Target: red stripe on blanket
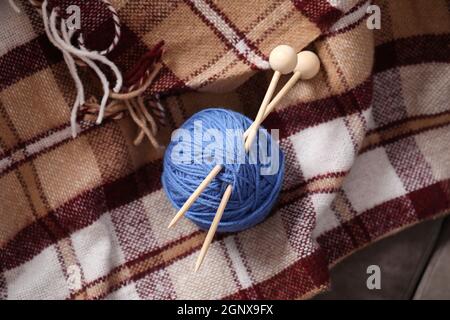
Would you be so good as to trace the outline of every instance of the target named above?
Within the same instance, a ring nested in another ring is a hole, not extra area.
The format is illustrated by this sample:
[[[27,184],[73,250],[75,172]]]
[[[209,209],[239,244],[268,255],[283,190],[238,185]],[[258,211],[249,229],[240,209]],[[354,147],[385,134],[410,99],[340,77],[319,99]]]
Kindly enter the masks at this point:
[[[323,32],[327,31],[343,14],[343,12],[336,8],[330,5],[328,1],[322,0],[294,0],[293,3],[297,9],[303,13],[309,20],[317,25],[320,29]]]
[[[197,7],[193,1],[187,0],[183,0],[189,7],[214,33],[222,42],[228,49],[233,51],[239,59],[249,66],[255,70],[259,70],[260,68],[249,60],[245,55],[236,48],[236,44],[232,43],[218,27],[214,23],[215,20],[210,19],[201,11]],[[252,49],[252,53],[254,53],[258,55],[262,58],[267,60],[267,58],[261,54],[259,50],[253,50],[257,47],[249,41],[240,30],[237,29],[226,16],[222,14],[216,6],[212,6],[210,1],[204,1],[214,13],[221,17],[226,24],[241,40],[248,48]]]
[[[324,249],[331,265],[342,258],[387,234],[391,233],[398,229],[417,223],[424,219],[441,214],[450,210],[450,180],[445,180],[410,193],[404,196],[396,198],[381,204],[371,209],[367,210],[339,226],[319,236],[317,240],[322,249]],[[361,230],[365,230],[362,237]],[[340,246],[336,246],[335,243],[340,243]]]
[[[55,64],[63,61],[61,52],[51,44],[45,34],[41,34],[36,38],[22,45],[17,47],[0,57],[0,91],[27,77],[47,68]],[[144,53],[150,49],[132,30],[123,25],[121,29],[122,34],[121,39],[118,45],[109,56],[113,58],[120,70],[125,71],[129,69]],[[165,65],[151,86],[147,93],[148,94],[160,93],[169,94],[184,92],[188,90],[184,82],[180,79]]]
[[[282,299],[286,300],[299,298],[307,293],[318,289],[327,285],[329,281],[329,274],[325,257],[321,249],[317,249],[312,254],[297,261],[290,266],[274,276],[251,287],[239,291],[229,296],[224,299]],[[255,298],[255,292],[257,296]]]
[[[447,44],[450,43],[450,34],[442,34],[440,35],[423,35],[400,39],[382,44],[377,46],[375,50],[375,59],[374,72],[381,72],[389,69],[401,66],[417,64],[428,62],[450,62],[450,46]]]
[[[171,242],[157,249],[142,255],[137,258],[127,262],[126,263],[115,268],[110,271],[107,276],[99,278],[85,285],[80,289],[72,294],[68,299],[74,299],[78,296],[83,296],[86,291],[100,283],[102,283],[108,277],[112,277],[117,274],[128,268],[132,268],[137,265],[164,252],[170,248],[187,241],[202,233],[202,231],[197,231]],[[171,264],[176,260],[184,258],[199,248],[193,247],[178,256],[173,260],[165,262],[161,261],[148,269],[144,269],[140,272],[134,274],[126,278],[127,279],[116,284],[117,285],[110,286],[100,294],[90,298],[97,299],[101,299],[108,295],[108,294],[117,290],[126,284],[130,281],[136,281],[153,272],[164,268]],[[214,241],[222,239],[224,237],[219,235]]]
[[[268,57],[263,54],[255,44],[247,38],[246,34],[239,29],[221,9],[211,0],[205,0],[206,3],[227,23],[236,33],[239,37],[240,38],[244,40],[247,46],[251,49],[258,55],[268,61]]]
[[[59,50],[52,46],[45,35],[41,35],[27,43],[17,47],[0,57],[0,91],[22,79],[38,72],[52,65],[62,61],[62,56]]]
[[[140,197],[147,195],[161,188],[161,183],[159,177],[162,171],[162,161],[156,161],[145,166],[133,173],[115,181],[105,184],[84,192],[55,210],[50,212],[44,217],[39,219],[23,229],[0,250],[0,270],[9,270],[29,260],[47,247],[94,222],[103,214],[108,211],[133,201]],[[139,181],[139,190],[137,186]]]
[[[372,79],[370,78],[358,86],[351,90],[342,94],[306,103],[301,103],[289,106],[279,111],[271,113],[263,124],[265,128],[272,129],[280,129],[280,138],[283,139],[309,127],[312,127],[332,120],[337,118],[342,117],[366,110],[370,107],[372,99]]]

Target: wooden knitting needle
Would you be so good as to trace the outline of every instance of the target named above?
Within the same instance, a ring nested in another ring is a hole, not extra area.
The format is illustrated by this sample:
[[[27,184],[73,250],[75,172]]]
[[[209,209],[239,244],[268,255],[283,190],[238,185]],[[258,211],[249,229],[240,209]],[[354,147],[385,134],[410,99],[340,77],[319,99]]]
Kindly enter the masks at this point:
[[[263,115],[256,118],[254,122],[245,133],[248,135],[245,146],[247,151],[248,151],[255,136],[250,133],[257,131],[262,121],[266,118],[279,102],[300,78],[306,80],[316,76],[320,68],[320,61],[316,54],[310,51],[303,51],[298,54],[294,74],[276,96],[269,105],[268,105],[263,102],[259,111],[258,116],[264,109]],[[230,184],[226,190],[220,203],[219,208],[215,216],[212,224],[209,230],[196,263],[194,271],[198,270],[204,258],[216,231],[225,208],[231,194],[232,187]],[[273,67],[271,62],[272,68],[276,70],[274,65]],[[270,95],[273,95],[273,88]],[[271,90],[269,85],[269,91]]]
[[[179,210],[172,220],[171,221],[168,227],[169,228],[170,228],[188,211],[191,206],[204,190],[215,177],[221,171],[222,167],[221,165],[216,165],[207,176],[201,183],[184,204]]]
[[[291,73],[297,65],[297,56],[295,50],[291,47],[287,45],[280,45],[272,50],[269,57],[269,63],[274,73],[270,83],[257,114],[255,122],[260,123],[263,119],[268,105],[273,95],[281,75]],[[228,185],[225,193],[222,198],[217,212],[211,225],[195,266],[195,271],[197,271],[201,264],[212,240],[217,229],[217,227],[228,202],[230,195],[231,195],[232,185]],[[255,125],[251,131],[250,129],[248,141],[250,140],[250,144],[245,142],[244,146],[247,153],[249,151],[251,144],[251,140],[255,137],[259,127]]]
[[[217,212],[209,229],[199,255],[196,262],[194,270],[195,272],[199,269],[214,236],[226,206],[228,202],[231,195],[232,189],[232,185],[228,185],[225,191],[218,208]]]
[[[277,84],[280,78],[280,75],[292,72],[297,64],[297,56],[294,49],[292,47],[285,45],[280,45],[272,50],[269,57],[269,63],[271,67],[275,72],[272,78],[271,82],[258,112],[257,119],[264,117],[266,107],[272,97]],[[189,209],[191,206],[217,174],[221,171],[223,165],[216,165],[210,173],[188,199],[171,221],[168,228],[172,227]]]
[[[252,141],[250,141],[250,133],[253,129],[258,128],[268,115],[273,111],[276,106],[287,93],[300,79],[304,80],[308,80],[316,76],[320,69],[320,61],[318,57],[314,52],[308,51],[303,51],[297,54],[297,64],[294,70],[294,74],[292,76],[288,81],[267,106],[263,117],[259,119],[259,123],[256,118],[255,120],[248,130],[244,134],[244,139],[247,139],[245,143],[251,145]]]
[[[262,122],[266,109],[266,108],[270,101],[276,88],[276,86],[280,78],[281,74],[287,74],[293,71],[297,64],[297,56],[295,50],[291,47],[287,45],[280,45],[273,49],[270,54],[269,59],[269,63],[271,67],[274,71],[274,74],[259,110],[255,119],[254,122],[258,123]],[[255,136],[258,131],[257,126],[251,127],[248,134],[248,138],[245,144],[246,151],[247,149],[248,151]],[[248,140],[250,143],[247,143]]]

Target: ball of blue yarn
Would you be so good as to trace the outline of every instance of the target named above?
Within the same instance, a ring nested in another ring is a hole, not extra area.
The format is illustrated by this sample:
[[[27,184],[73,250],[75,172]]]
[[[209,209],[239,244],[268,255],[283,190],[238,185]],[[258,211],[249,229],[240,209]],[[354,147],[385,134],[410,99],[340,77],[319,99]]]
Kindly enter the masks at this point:
[[[249,228],[261,222],[270,212],[276,202],[282,183],[284,171],[284,157],[276,142],[272,142],[271,135],[264,129],[260,127],[258,136],[263,134],[266,142],[266,150],[275,150],[276,152],[268,152],[268,157],[277,157],[278,163],[278,170],[272,175],[261,175],[261,169],[268,164],[267,158],[262,162],[259,155],[257,161],[251,162],[248,153],[244,152],[244,146],[242,136],[238,138],[225,134],[228,130],[238,130],[242,133],[252,124],[252,120],[239,113],[229,110],[218,108],[210,108],[197,113],[185,122],[173,137],[165,153],[163,165],[162,184],[168,198],[176,209],[180,208],[217,163],[216,159],[231,159],[240,153],[245,159],[245,163],[231,163],[222,161],[223,167],[221,171],[194,203],[185,216],[206,231],[210,227],[222,197],[228,185],[232,183],[232,193],[217,230],[221,232],[235,232]],[[201,136],[207,132],[213,132],[209,129],[215,129],[222,133],[223,158],[214,153],[212,158],[205,159],[204,150],[211,141],[204,141]],[[225,146],[234,146],[231,150]],[[260,144],[259,137],[255,143]],[[193,133],[201,131],[201,135]],[[179,160],[184,157],[184,161]]]

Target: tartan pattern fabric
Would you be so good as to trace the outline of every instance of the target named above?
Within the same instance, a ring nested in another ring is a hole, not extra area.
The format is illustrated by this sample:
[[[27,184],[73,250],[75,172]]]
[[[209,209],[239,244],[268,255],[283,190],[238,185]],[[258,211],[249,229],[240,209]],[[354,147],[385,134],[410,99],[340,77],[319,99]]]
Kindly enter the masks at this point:
[[[110,56],[123,72],[129,69],[146,50],[161,40],[165,41],[164,68],[146,95],[162,94],[169,124],[158,133],[158,140],[167,143],[171,132],[193,113],[209,106],[221,106],[254,115],[265,91],[271,74],[267,60],[269,51],[279,43],[288,43],[299,51],[308,46],[321,57],[322,67],[316,79],[298,83],[264,124],[267,128],[280,128],[280,143],[286,155],[286,176],[277,207],[267,220],[253,228],[239,233],[218,235],[212,244],[202,267],[196,275],[191,270],[206,233],[184,220],[172,230],[167,230],[168,223],[175,213],[161,189],[161,153],[146,142],[136,147],[131,143],[137,129],[128,117],[117,121],[109,120],[99,127],[83,121],[81,134],[75,139],[71,139],[69,117],[76,92],[59,52],[47,41],[39,14],[26,0],[19,3],[24,12],[19,16],[3,1],[0,5],[0,224],[0,299],[263,299],[309,298],[330,286],[329,268],[351,253],[381,238],[424,220],[447,214],[450,209],[450,90],[450,25],[448,0],[435,0],[432,6],[426,0],[374,1],[381,9],[381,30],[369,30],[366,25],[368,1],[282,0],[216,1],[204,0],[164,1],[112,0],[122,22],[122,39]],[[87,45],[111,33],[112,23],[101,14],[102,20],[86,21],[90,29]],[[83,80],[95,95],[98,87],[95,79],[83,73]]]

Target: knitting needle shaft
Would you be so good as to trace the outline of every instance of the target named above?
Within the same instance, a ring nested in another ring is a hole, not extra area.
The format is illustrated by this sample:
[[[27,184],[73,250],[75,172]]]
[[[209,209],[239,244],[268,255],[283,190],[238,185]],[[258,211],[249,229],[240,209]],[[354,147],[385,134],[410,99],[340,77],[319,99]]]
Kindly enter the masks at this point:
[[[213,179],[215,178],[217,174],[221,171],[222,167],[221,165],[216,165],[197,188],[191,195],[184,204],[179,210],[170,223],[168,227],[169,228],[173,226],[189,209],[191,206],[196,200]]]
[[[169,228],[175,224],[189,209],[190,207],[216,175],[219,173],[222,168],[222,165],[216,165],[207,177],[203,181],[199,186],[189,198],[178,212],[169,225]],[[277,84],[280,78],[281,73],[275,72],[270,84],[267,92],[264,98],[258,113],[257,118],[263,118],[265,114],[264,112],[269,102],[272,97]],[[246,150],[248,150],[246,144]]]
[[[275,71],[257,115],[258,122],[261,122],[265,114],[265,110],[271,99],[276,88],[276,86],[280,78],[281,74],[286,74],[293,71],[297,63],[297,56],[295,53],[294,49],[289,46],[283,45],[277,47],[270,53],[269,61],[271,68]],[[180,219],[198,197],[203,190],[218,173],[223,167],[218,164],[204,180],[179,211],[172,221],[169,225],[169,228]],[[254,132],[250,131],[249,135],[255,136],[258,130],[256,125]],[[246,151],[248,151],[251,144],[244,141]],[[213,172],[214,174],[211,179],[208,179]]]
[[[15,12],[20,14],[21,12],[21,10],[15,2],[14,0],[9,0],[9,3],[11,7],[12,7]]]
[[[252,125],[248,128],[244,134],[245,146],[246,151],[248,151],[260,125],[280,101],[297,82],[301,77],[301,72],[299,71],[294,72],[293,76],[288,81],[270,103],[269,102],[273,95],[275,89],[280,77],[281,73],[276,70],[261,105],[255,120]],[[231,194],[231,186],[229,185],[221,201],[218,211],[209,230],[196,264],[195,271],[197,271],[201,264],[219,223],[224,210]],[[230,194],[227,194],[228,190]]]
[[[257,132],[257,129],[261,124],[274,109],[281,100],[293,86],[297,83],[301,76],[301,72],[295,72],[289,80],[277,94],[269,104],[265,107],[265,111],[263,116],[259,119],[255,119],[251,126],[244,132],[244,139],[248,139],[245,141],[249,141],[251,131]],[[251,140],[249,144],[251,144]]]
[[[301,79],[303,72],[304,68],[299,68],[298,65],[292,76],[279,92],[277,94],[270,103],[268,103],[272,97],[278,81],[280,77],[280,72],[276,71],[272,79],[267,92],[264,98],[255,121],[244,133],[245,147],[247,151],[249,150],[252,142],[249,138],[250,133],[254,132],[253,140],[257,132],[260,125],[274,109],[281,100],[294,85]],[[174,217],[175,222],[188,210],[190,206],[195,200],[200,195],[195,192],[194,193],[196,197],[187,207],[186,210],[180,213],[180,217]],[[306,69],[307,78],[311,78],[313,73],[315,75],[318,71],[318,66],[316,71],[311,73],[310,70]],[[218,165],[212,170],[216,169],[218,170],[214,177],[222,169],[222,165]],[[209,176],[209,174],[202,183],[206,182]],[[199,187],[196,191],[199,190],[200,186]],[[187,203],[185,203],[184,208]],[[319,63],[318,61],[316,65]]]
[[[199,255],[196,262],[194,270],[196,272],[200,267],[208,249],[211,243],[217,229],[223,213],[231,195],[232,189],[232,185],[228,185],[228,186],[222,198],[215,216],[207,234]]]
[[[300,78],[301,77],[301,73],[299,72],[295,72],[292,76],[270,103],[266,108],[265,113],[263,117],[261,122],[265,120],[269,114],[273,111],[275,107],[287,93],[297,82]]]
[[[232,185],[228,185],[219,205],[219,207],[207,234],[199,256],[196,262],[194,271],[196,272],[199,268],[205,256],[211,242],[214,236],[224,211],[231,195]],[[268,89],[262,102],[255,121],[261,122],[264,117],[266,108],[269,102],[272,97],[276,87],[282,73],[275,71],[271,81]],[[251,140],[249,144],[246,143],[245,146],[246,151],[248,151],[251,144]],[[257,129],[255,131],[249,133],[254,137],[258,127],[254,127]]]
[[[276,86],[280,78],[281,74],[279,71],[275,71],[270,83],[267,91],[262,102],[254,122],[260,123],[264,117],[266,108],[270,101],[276,88]],[[245,148],[248,150],[251,143],[256,135],[257,131],[257,127],[254,127],[250,126],[249,128],[249,132],[248,137],[245,143]]]
[[[209,229],[203,245],[195,266],[194,271],[196,272],[199,268],[205,256],[211,242],[214,236],[224,211],[231,195],[232,188],[232,184],[229,184],[222,198],[215,216],[211,225]],[[219,172],[222,168],[222,165],[217,165],[213,170],[220,167]],[[248,150],[246,148],[246,153]],[[206,181],[205,179],[202,183]]]
[[[270,113],[280,101],[302,76],[308,79],[316,75],[319,69],[320,65],[318,58],[310,53],[306,53],[307,69],[304,64],[305,58],[305,53],[301,53],[302,59],[297,64],[294,70],[294,74],[276,96],[271,103],[269,103],[274,91],[280,76],[280,72],[276,71],[274,75],[264,98],[257,116],[254,122],[246,131],[244,135],[245,145],[246,152],[248,151],[261,123]],[[204,258],[216,231],[219,223],[231,194],[232,186],[228,185],[220,203],[219,208],[214,218],[196,263],[195,267],[195,271],[198,270]],[[246,135],[247,133],[247,139],[245,139]]]

